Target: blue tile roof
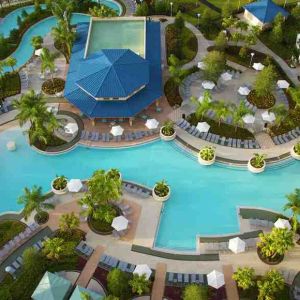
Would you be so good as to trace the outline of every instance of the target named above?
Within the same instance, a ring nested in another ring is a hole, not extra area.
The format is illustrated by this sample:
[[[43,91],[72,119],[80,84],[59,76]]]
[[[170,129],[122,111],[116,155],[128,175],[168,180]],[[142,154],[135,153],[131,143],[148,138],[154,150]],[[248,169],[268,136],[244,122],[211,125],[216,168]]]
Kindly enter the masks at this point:
[[[89,23],[81,23],[77,25],[77,37],[72,50],[72,54],[65,89],[65,97],[85,114],[92,118],[99,117],[106,118],[129,117],[134,116],[147,107],[162,96],[162,83],[161,64],[160,41],[160,23],[147,21],[146,24],[146,59],[141,58],[130,50],[124,49],[105,49],[91,56],[84,63],[84,51],[88,33]],[[133,91],[142,84],[146,84],[145,88],[135,94],[127,100],[117,101],[112,100],[104,101],[100,101],[93,98],[104,93],[111,94],[107,97],[120,97]]]
[[[247,10],[258,19],[263,23],[269,23],[273,22],[274,19],[279,12],[283,15],[281,16],[287,17],[289,14],[285,9],[280,6],[276,5],[272,0],[261,0],[256,2],[254,2],[246,5],[243,7]]]

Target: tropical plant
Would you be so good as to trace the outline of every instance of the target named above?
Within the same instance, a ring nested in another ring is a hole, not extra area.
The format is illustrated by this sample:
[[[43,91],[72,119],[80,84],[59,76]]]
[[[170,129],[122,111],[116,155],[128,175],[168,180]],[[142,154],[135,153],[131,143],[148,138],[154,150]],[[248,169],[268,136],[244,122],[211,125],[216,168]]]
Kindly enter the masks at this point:
[[[167,136],[171,136],[173,135],[175,131],[174,128],[174,123],[170,120],[168,120],[164,122],[162,129],[162,133]]]
[[[254,153],[254,154],[250,161],[252,166],[256,168],[262,168],[265,164],[266,155],[264,154]]]
[[[290,87],[288,90],[289,93],[292,99],[295,103],[295,109],[300,108],[300,88],[298,87],[299,88],[294,88]]]
[[[219,126],[221,125],[221,121],[224,121],[225,119],[226,118],[232,114],[230,107],[224,100],[220,100],[220,101],[215,102],[213,106],[212,107],[216,114],[216,118],[217,116]]]
[[[121,178],[121,174],[119,170],[114,168],[113,168],[109,170],[108,169],[107,175],[112,178],[112,179],[117,180]]]
[[[255,286],[255,273],[253,268],[245,267],[242,268],[238,267],[237,271],[233,274],[232,278],[237,282],[238,287],[243,288],[241,289],[246,290],[250,288]]]
[[[283,210],[291,210],[293,215],[292,214],[293,226],[293,230],[296,231],[298,226],[298,215],[300,215],[300,188],[299,190],[298,188],[294,190],[294,192],[287,195],[286,196],[286,197],[288,201],[284,206]],[[299,152],[300,154],[300,142],[295,145],[298,147]]]
[[[106,296],[102,299],[105,300],[120,300],[120,298],[113,295],[109,295],[107,296]]]
[[[204,147],[200,150],[199,154],[202,159],[206,161],[211,161],[215,156],[215,148],[211,146],[206,146]]]
[[[185,74],[185,69],[184,71],[181,67],[180,60],[173,54],[171,54],[168,60],[169,60],[169,72],[174,81],[179,86],[183,79],[183,75]]]
[[[287,119],[289,113],[288,110],[285,105],[281,103],[282,104],[278,104],[269,110],[275,114],[275,122],[274,122],[276,127],[279,128],[280,126],[283,122],[284,121],[288,122],[292,122],[292,120],[291,119]]]
[[[274,227],[271,232],[272,233],[260,233],[259,236],[260,240],[257,244],[258,247],[263,257],[273,260],[280,256],[283,256],[288,250],[294,246],[293,237],[293,232],[287,229],[288,228],[281,229],[283,228],[276,228]]]
[[[97,218],[100,220],[104,221],[109,224],[111,224],[113,220],[117,215],[115,208],[111,205],[105,204],[100,206],[97,212]]]
[[[183,300],[207,300],[208,298],[208,291],[207,287],[195,284],[189,284],[184,288],[183,295]]]
[[[224,31],[220,31],[218,35],[215,40],[215,45],[216,49],[220,51],[224,51],[228,44],[227,37],[226,38],[226,33]]]
[[[238,126],[243,127],[244,124],[243,117],[248,114],[252,114],[252,111],[248,108],[246,106],[244,102],[242,101],[241,101],[238,106],[234,105],[232,105],[232,111],[233,123],[235,126],[235,131],[237,131]]]
[[[224,54],[224,53],[217,51],[211,51],[205,56],[203,60],[204,66],[204,77],[206,80],[210,80],[216,82],[221,74],[225,68],[226,64],[226,60]]]
[[[73,231],[79,228],[80,221],[78,217],[76,216],[74,212],[69,213],[63,214],[62,214],[59,220],[59,229],[63,232],[65,232],[69,234],[72,234]]]
[[[300,142],[296,143],[294,146],[294,150],[296,154],[300,155]]]
[[[94,6],[94,7],[89,9],[89,12],[91,16],[101,18],[107,18],[116,17],[118,15],[116,11],[112,9],[105,5],[101,5],[99,6]]]
[[[140,276],[137,274],[133,274],[133,278],[129,281],[129,285],[131,286],[132,290],[132,292],[137,294],[140,295],[149,293],[150,289],[150,281],[147,279],[145,274],[144,274]]]
[[[89,216],[93,219],[98,220],[96,219],[100,219],[99,212],[99,207],[96,201],[92,199],[93,198],[89,195],[86,195],[78,201],[78,204],[83,207],[84,207],[84,209],[81,213],[82,216],[89,217]]]
[[[170,191],[170,187],[169,186],[165,180],[160,180],[162,181],[156,182],[154,190],[156,195],[158,195],[160,197],[165,197],[169,192]]]
[[[56,176],[56,177],[53,181],[53,188],[56,190],[62,190],[66,188],[67,184],[67,179],[66,177],[62,175],[63,176]]]
[[[191,102],[196,105],[196,109],[195,114],[196,116],[199,120],[203,118],[205,113],[210,109],[212,108],[211,95],[211,93],[210,92],[206,90],[203,94],[203,98],[202,101],[198,101],[198,100],[196,97],[192,96],[191,98]]]
[[[50,72],[52,81],[53,83],[53,77],[55,69],[55,61],[56,55],[50,52],[48,48],[43,48],[40,56],[41,62],[41,72],[44,74],[48,69]]]
[[[109,293],[113,295],[113,296],[120,297],[120,299],[129,299],[125,297],[129,295],[130,295],[130,288],[128,283],[129,279],[127,274],[119,269],[113,269],[108,273],[107,278],[107,285]]]
[[[228,18],[232,15],[233,9],[231,3],[228,1],[224,1],[223,4],[221,11],[221,14],[222,18]]]
[[[284,285],[285,285],[283,276],[276,270],[275,269],[269,271],[263,276],[262,280],[258,280],[257,283],[259,293],[258,296],[257,300],[276,300],[277,298],[275,297],[276,293],[284,289]]]
[[[40,270],[44,268],[45,267],[45,263],[44,263],[40,253],[33,247],[30,247],[25,249],[22,255],[23,260],[22,264],[22,268],[26,269],[27,270],[36,274],[40,272]]]
[[[58,0],[54,1],[50,0],[47,0],[46,3],[49,9],[50,8],[51,9],[53,16],[54,16],[60,21],[66,22],[68,25],[67,31],[71,31],[70,21],[71,19],[72,12],[74,11],[75,5],[74,1],[72,0]]]
[[[36,36],[33,36],[31,40],[31,45],[36,49],[38,49],[42,48],[43,40],[42,36],[38,36],[40,35]]]
[[[22,204],[24,206],[23,213],[23,214],[26,221],[33,211],[37,211],[37,215],[41,215],[46,209],[53,209],[55,205],[48,203],[44,203],[47,198],[42,192],[42,188],[35,185],[30,189],[26,187],[25,186],[23,193],[18,199],[18,204]]]
[[[46,257],[51,260],[59,260],[65,249],[64,244],[65,243],[63,239],[55,237],[56,238],[47,239],[49,240],[44,241],[43,246],[43,252]]]
[[[14,71],[14,67],[16,66],[17,62],[16,58],[15,58],[11,56],[9,56],[5,61],[5,65],[11,68],[12,70],[13,73]]]
[[[270,94],[274,88],[275,86],[277,75],[275,70],[273,66],[269,65],[257,74],[254,84],[254,89],[256,93],[256,95],[260,97],[264,97]]]

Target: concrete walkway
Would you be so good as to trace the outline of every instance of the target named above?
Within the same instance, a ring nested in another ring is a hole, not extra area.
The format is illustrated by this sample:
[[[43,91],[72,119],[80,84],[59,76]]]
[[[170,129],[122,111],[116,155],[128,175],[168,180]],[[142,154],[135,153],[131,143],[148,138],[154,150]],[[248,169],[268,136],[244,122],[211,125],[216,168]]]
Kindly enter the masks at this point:
[[[163,298],[165,285],[165,281],[167,269],[167,265],[163,263],[157,263],[156,267],[155,278],[152,290],[151,299],[152,300],[162,300]]]
[[[233,269],[232,265],[223,265],[223,271],[225,282],[225,286],[227,298],[227,300],[239,300],[239,297],[237,288],[236,283],[232,278],[233,273]]]
[[[78,285],[82,287],[87,287],[98,265],[99,260],[101,256],[104,252],[105,248],[99,245],[98,245],[91,256],[87,262],[78,279],[76,283]]]

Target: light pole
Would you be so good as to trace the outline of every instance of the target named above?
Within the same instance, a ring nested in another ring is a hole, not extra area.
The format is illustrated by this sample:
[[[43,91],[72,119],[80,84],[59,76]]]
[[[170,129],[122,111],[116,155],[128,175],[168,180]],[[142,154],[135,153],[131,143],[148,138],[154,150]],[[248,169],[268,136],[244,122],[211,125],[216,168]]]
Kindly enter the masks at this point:
[[[249,67],[251,67],[253,58],[255,54],[253,51],[251,54],[251,57]]]
[[[198,23],[198,29],[200,26],[200,18],[201,14],[199,13],[197,13]]]
[[[171,12],[171,18],[172,16],[172,12],[173,2],[170,2]]]

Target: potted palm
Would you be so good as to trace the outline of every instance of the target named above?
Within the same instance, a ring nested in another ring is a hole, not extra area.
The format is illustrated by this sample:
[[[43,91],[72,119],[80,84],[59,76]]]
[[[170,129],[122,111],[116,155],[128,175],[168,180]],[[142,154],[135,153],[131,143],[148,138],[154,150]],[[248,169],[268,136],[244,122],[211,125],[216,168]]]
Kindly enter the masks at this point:
[[[174,127],[174,123],[171,121],[166,121],[162,127],[161,127],[160,131],[160,135],[161,139],[165,141],[169,141],[174,140],[176,136],[176,132]]]
[[[62,175],[63,176],[55,176],[57,177],[53,179],[51,183],[51,187],[54,194],[61,195],[67,193],[67,182],[68,182],[66,177]]]
[[[299,160],[300,160],[300,142],[299,142],[295,144],[292,148],[290,152],[291,155],[294,159]]]
[[[154,186],[152,191],[152,195],[154,199],[158,201],[163,202],[169,199],[171,192],[171,190],[169,186],[165,180],[164,180],[157,182]]]
[[[216,155],[215,148],[211,146],[206,146],[201,149],[200,150],[198,156],[198,162],[203,165],[212,165],[215,161]]]
[[[255,153],[250,159],[247,166],[249,171],[253,173],[260,173],[264,171],[266,166],[266,162],[265,161],[266,155],[262,154]]]

